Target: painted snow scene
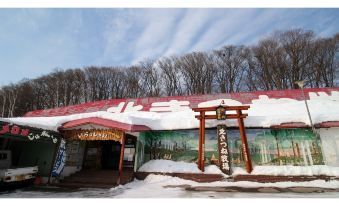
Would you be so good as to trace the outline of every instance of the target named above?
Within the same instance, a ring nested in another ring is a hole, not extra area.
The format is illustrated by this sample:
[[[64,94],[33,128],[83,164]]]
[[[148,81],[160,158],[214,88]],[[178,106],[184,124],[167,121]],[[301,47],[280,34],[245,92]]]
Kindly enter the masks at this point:
[[[339,23],[339,9],[282,9],[188,8],[72,9],[0,9],[0,74],[0,198],[107,198],[111,199],[146,198],[287,198],[339,198]]]

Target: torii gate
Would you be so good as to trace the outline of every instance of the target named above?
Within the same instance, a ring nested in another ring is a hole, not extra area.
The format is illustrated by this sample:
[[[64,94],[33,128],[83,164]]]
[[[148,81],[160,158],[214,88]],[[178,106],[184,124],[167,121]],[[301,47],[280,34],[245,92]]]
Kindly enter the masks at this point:
[[[238,121],[240,136],[242,142],[243,158],[245,162],[246,170],[249,174],[253,170],[249,151],[248,146],[243,119],[249,115],[247,114],[243,114],[241,110],[248,110],[251,106],[224,106],[220,105],[220,106],[200,108],[192,108],[193,112],[198,112],[201,114],[194,116],[200,120],[199,133],[199,139],[198,162],[198,168],[202,171],[204,171],[204,161],[205,157],[204,153],[205,141],[205,119],[216,119],[220,120],[233,119],[237,119]],[[210,112],[215,110],[216,114],[214,115],[206,115],[205,112]],[[226,111],[236,111],[236,114],[226,114]]]

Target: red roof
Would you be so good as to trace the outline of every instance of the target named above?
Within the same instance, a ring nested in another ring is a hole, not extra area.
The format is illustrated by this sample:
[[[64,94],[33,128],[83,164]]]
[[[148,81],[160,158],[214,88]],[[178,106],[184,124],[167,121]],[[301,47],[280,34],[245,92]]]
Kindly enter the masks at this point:
[[[199,103],[219,99],[230,99],[238,101],[244,104],[249,104],[252,100],[257,99],[261,95],[266,95],[270,98],[289,98],[297,100],[303,100],[302,94],[300,89],[294,89],[290,90],[261,91],[252,92],[228,93],[205,95],[196,95],[182,96],[162,97],[146,98],[126,99],[115,99],[92,102],[69,106],[43,110],[30,111],[23,116],[27,117],[48,116],[61,116],[73,114],[92,112],[101,111],[106,111],[113,106],[115,112],[123,112],[127,111],[131,109],[136,109],[139,111],[149,111],[155,107],[159,108],[159,103],[165,102],[169,102],[175,100],[181,102],[186,100],[187,106],[191,108],[197,107]],[[304,89],[306,99],[309,99],[309,93],[313,93],[313,95],[318,95],[322,94],[329,95],[334,91],[339,92],[339,88],[338,87],[334,88],[318,88]]]
[[[253,99],[258,99],[260,95],[265,95],[269,98],[273,98],[277,99],[282,98],[288,98],[298,100],[304,100],[300,89],[293,89],[291,90],[261,91],[253,92],[245,92],[226,94],[196,95],[164,97],[147,98],[125,99],[116,99],[99,101],[64,107],[42,110],[33,111],[29,112],[24,115],[26,117],[51,116],[61,116],[73,114],[102,111],[108,111],[115,113],[130,111],[156,111],[160,112],[164,109],[170,108],[169,106],[179,107],[183,106],[184,107],[194,108],[198,107],[198,104],[203,102],[220,99],[230,99],[235,100],[243,104],[251,104]],[[124,131],[147,131],[151,129],[144,125],[132,125],[123,123],[116,121],[98,118],[85,118],[82,119],[71,121],[64,124],[59,128],[60,130],[72,128],[83,125],[90,124],[98,125],[110,128],[118,129]],[[333,92],[339,92],[339,87],[335,88],[320,88],[304,89],[306,99],[310,99],[310,95],[315,96],[331,96]],[[304,128],[308,126],[303,123],[297,122],[289,122],[279,125],[275,125],[271,128]],[[317,127],[339,127],[339,121],[334,121],[330,122],[325,122],[315,125]]]
[[[100,118],[93,117],[91,118],[87,118],[75,120],[68,122],[64,124],[60,127],[57,129],[61,130],[73,128],[79,126],[90,124],[98,125],[101,126],[109,128],[116,129],[124,131],[128,131],[132,132],[139,131],[137,132],[143,131],[147,131],[152,130],[148,127],[143,125],[132,125],[119,122],[113,120],[109,120]]]

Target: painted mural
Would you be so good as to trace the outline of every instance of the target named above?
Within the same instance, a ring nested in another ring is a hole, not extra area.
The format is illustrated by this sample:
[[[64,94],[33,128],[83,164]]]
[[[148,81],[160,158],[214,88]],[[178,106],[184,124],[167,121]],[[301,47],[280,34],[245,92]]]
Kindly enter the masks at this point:
[[[313,134],[311,130],[305,129],[246,129],[247,137],[253,165],[315,165],[324,164],[321,147],[320,140]],[[137,150],[138,152],[137,167],[141,166],[143,163],[153,159],[166,159],[176,161],[197,162],[198,150],[198,130],[182,130],[178,131],[152,131],[141,133]],[[233,129],[227,131],[228,141],[230,153],[230,157],[232,166],[243,166],[242,149],[239,131]],[[217,144],[217,134],[216,129],[206,129],[205,150],[205,160],[206,164],[219,164]]]

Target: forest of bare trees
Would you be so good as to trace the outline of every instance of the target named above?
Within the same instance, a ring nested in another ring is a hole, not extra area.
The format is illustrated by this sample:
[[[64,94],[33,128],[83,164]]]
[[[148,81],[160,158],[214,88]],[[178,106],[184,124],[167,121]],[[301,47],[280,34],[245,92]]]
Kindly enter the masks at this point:
[[[147,59],[136,65],[125,67],[114,66],[106,67],[89,66],[84,68],[62,69],[56,69],[52,72],[35,79],[25,79],[17,83],[4,86],[0,88],[0,116],[6,117],[20,116],[29,111],[77,104],[99,100],[119,98],[130,98],[163,96],[222,93],[263,90],[274,90],[296,88],[295,82],[299,80],[306,80],[306,87],[333,87],[339,85],[339,33],[328,38],[318,37],[313,32],[299,29],[284,31],[277,31],[252,46],[227,45],[220,49],[209,52],[194,52],[178,56],[163,57],[157,60]]]

